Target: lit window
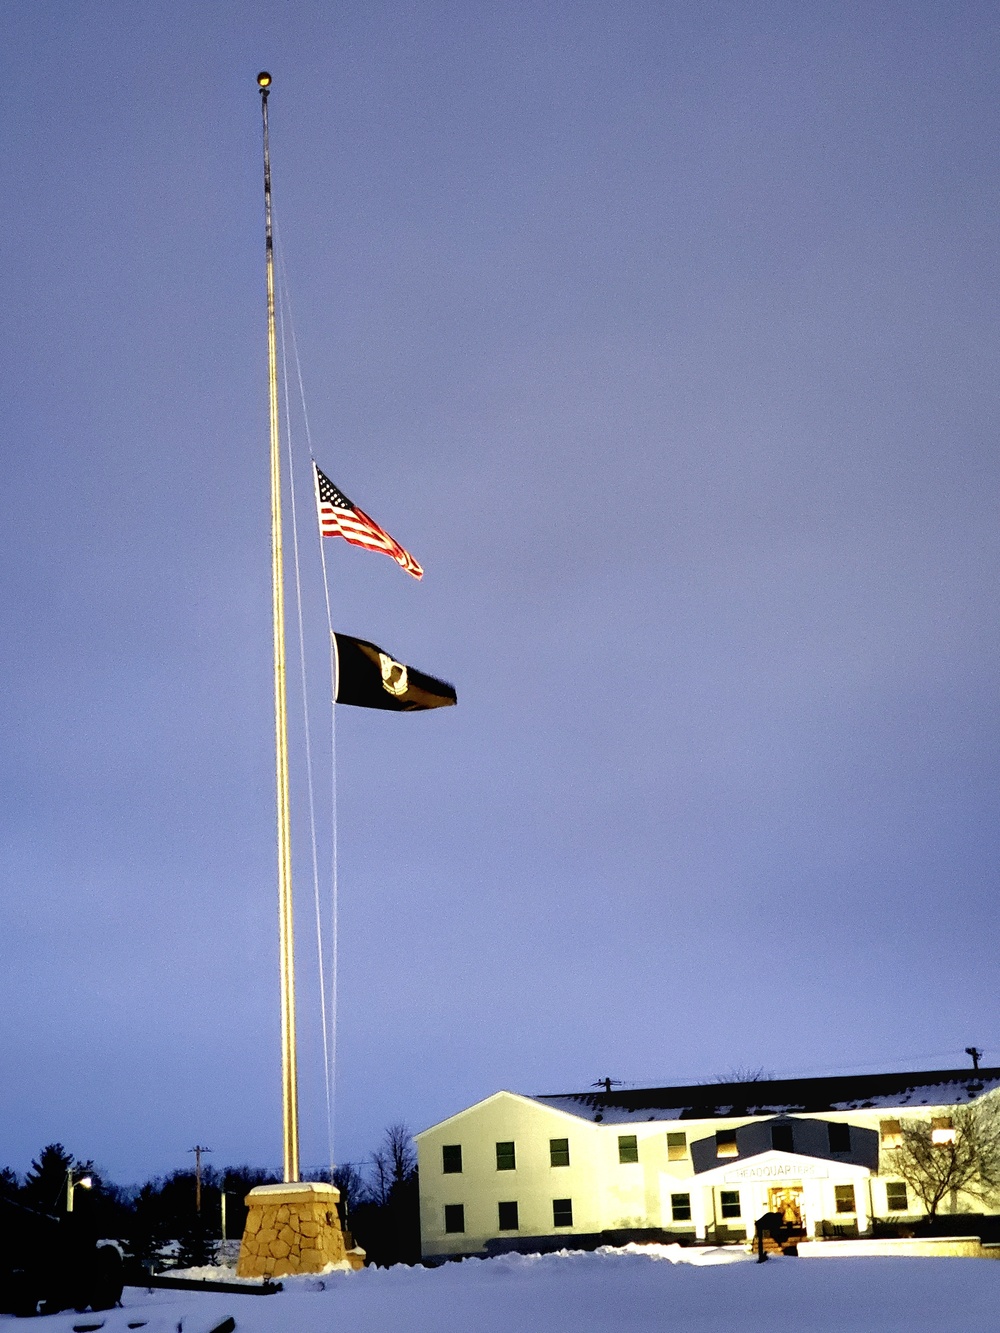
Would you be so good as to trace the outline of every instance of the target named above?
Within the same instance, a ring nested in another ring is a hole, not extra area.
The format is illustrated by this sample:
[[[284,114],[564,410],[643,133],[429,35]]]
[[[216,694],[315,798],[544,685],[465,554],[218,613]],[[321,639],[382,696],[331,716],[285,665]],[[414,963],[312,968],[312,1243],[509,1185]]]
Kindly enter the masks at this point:
[[[931,1135],[932,1143],[939,1145],[954,1143],[956,1135],[951,1116],[947,1117],[933,1117],[932,1122],[932,1131]]]
[[[672,1220],[676,1222],[687,1221],[691,1221],[691,1211],[690,1194],[686,1193],[671,1194]]]
[[[687,1147],[686,1132],[668,1132],[667,1137],[668,1161],[686,1160],[687,1155]]]
[[[771,1124],[771,1146],[773,1150],[788,1152],[794,1152],[793,1128],[791,1124]]]
[[[515,1231],[519,1229],[518,1214],[518,1205],[516,1201],[498,1203],[498,1231]]]
[[[567,1138],[560,1139],[550,1139],[550,1163],[552,1167],[569,1166],[570,1162],[569,1142]]]
[[[721,1190],[720,1194],[721,1214],[723,1218],[739,1218],[741,1214],[739,1191]]]
[[[462,1145],[442,1145],[442,1172],[448,1174],[455,1173],[462,1173]]]
[[[619,1135],[618,1140],[619,1162],[623,1164],[628,1163],[637,1163],[639,1159],[637,1141],[637,1135]]]
[[[735,1130],[716,1131],[715,1138],[716,1142],[716,1154],[718,1158],[729,1158],[738,1156],[738,1150]]]
[[[883,1148],[896,1148],[902,1146],[901,1122],[897,1118],[880,1121],[881,1144]]]
[[[572,1199],[559,1199],[553,1201],[553,1226],[558,1227],[571,1227],[573,1222]]]
[[[841,1123],[829,1122],[828,1126],[829,1142],[829,1149],[831,1153],[851,1153],[851,1142],[850,1125]]]
[[[854,1185],[848,1184],[835,1186],[836,1213],[841,1214],[856,1214]]]
[[[464,1205],[460,1204],[445,1205],[445,1233],[464,1233],[465,1229],[464,1212]]]
[[[907,1185],[903,1182],[887,1182],[886,1189],[886,1195],[887,1211],[897,1213],[904,1213],[908,1211]]]
[[[516,1169],[515,1152],[515,1143],[512,1141],[496,1142],[496,1166],[498,1171]]]

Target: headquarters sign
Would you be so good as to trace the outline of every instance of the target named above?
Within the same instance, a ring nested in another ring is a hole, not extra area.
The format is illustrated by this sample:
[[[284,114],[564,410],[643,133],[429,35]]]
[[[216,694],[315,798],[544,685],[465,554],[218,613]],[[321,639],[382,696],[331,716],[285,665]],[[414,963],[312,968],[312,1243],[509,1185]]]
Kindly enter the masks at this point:
[[[778,1183],[791,1180],[824,1179],[829,1177],[829,1169],[825,1162],[800,1159],[787,1161],[773,1160],[767,1162],[751,1163],[726,1171],[724,1177],[725,1183],[774,1182]]]

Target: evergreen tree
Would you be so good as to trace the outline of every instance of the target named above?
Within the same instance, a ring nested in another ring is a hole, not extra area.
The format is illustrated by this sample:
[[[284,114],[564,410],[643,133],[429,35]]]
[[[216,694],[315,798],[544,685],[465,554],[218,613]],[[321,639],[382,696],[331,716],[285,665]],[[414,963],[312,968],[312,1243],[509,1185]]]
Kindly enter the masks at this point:
[[[129,1249],[139,1267],[153,1272],[158,1265],[159,1251],[169,1238],[167,1234],[161,1209],[157,1182],[151,1181],[141,1186],[132,1200],[127,1235]]]
[[[178,1236],[179,1245],[176,1264],[179,1269],[197,1268],[212,1264],[215,1257],[216,1242],[202,1218],[194,1212]]]
[[[276,1172],[244,1165],[227,1168],[220,1178],[219,1189],[225,1189],[227,1197],[227,1236],[232,1239],[241,1237],[246,1224],[247,1210],[244,1200],[251,1190],[260,1185],[279,1183],[281,1178]]]
[[[65,1208],[67,1176],[74,1163],[73,1155],[68,1153],[61,1143],[53,1143],[44,1147],[37,1159],[32,1162],[23,1187],[22,1196],[25,1202],[41,1211],[49,1213],[61,1213]]]

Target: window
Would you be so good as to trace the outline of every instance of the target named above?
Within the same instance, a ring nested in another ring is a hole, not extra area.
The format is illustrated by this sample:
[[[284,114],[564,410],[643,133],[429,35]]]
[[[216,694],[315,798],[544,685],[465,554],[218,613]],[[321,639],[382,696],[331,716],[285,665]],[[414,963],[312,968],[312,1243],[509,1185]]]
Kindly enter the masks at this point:
[[[686,1160],[687,1150],[686,1132],[668,1132],[667,1137],[668,1161]]]
[[[939,1145],[955,1143],[955,1130],[950,1116],[932,1118],[932,1131],[931,1135],[932,1143]]]
[[[519,1226],[518,1217],[518,1205],[516,1201],[498,1203],[498,1230],[503,1231],[517,1231]]]
[[[718,1158],[728,1158],[738,1156],[738,1150],[735,1130],[716,1131],[715,1138],[716,1142],[716,1154]]]
[[[739,1190],[720,1190],[721,1214],[723,1218],[739,1218],[741,1214]]]
[[[899,1147],[902,1143],[901,1123],[897,1118],[880,1121],[881,1146],[887,1149]]]
[[[848,1184],[835,1186],[836,1213],[841,1214],[856,1214],[854,1185]]]
[[[570,1166],[569,1140],[566,1137],[561,1139],[550,1139],[550,1163],[552,1167],[566,1166]]]
[[[464,1214],[464,1205],[460,1204],[445,1205],[445,1233],[464,1233],[465,1229]]]
[[[829,1147],[830,1153],[851,1153],[851,1138],[850,1125],[840,1123],[828,1122]]]
[[[512,1141],[496,1142],[496,1166],[498,1171],[516,1169],[515,1152],[515,1143]]]
[[[628,1163],[637,1163],[639,1159],[637,1141],[637,1135],[619,1135],[618,1140],[619,1162],[623,1164]]]
[[[691,1220],[691,1213],[690,1194],[686,1193],[671,1194],[672,1220],[676,1222],[685,1222]]]
[[[886,1196],[887,1208],[888,1212],[903,1213],[908,1211],[907,1185],[903,1182],[887,1182],[886,1189]]]
[[[785,1152],[794,1152],[793,1128],[791,1124],[771,1124],[771,1149]]]
[[[553,1201],[553,1226],[558,1227],[571,1227],[573,1223],[572,1199],[558,1199]]]
[[[455,1173],[462,1173],[462,1145],[442,1145],[442,1172],[448,1174]]]

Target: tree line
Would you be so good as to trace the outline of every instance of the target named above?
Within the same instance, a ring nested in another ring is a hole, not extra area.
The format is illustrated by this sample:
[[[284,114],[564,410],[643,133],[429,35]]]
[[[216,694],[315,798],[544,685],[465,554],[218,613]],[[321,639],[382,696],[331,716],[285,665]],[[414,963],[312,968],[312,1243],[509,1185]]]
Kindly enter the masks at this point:
[[[222,1240],[239,1241],[246,1221],[245,1196],[254,1186],[281,1182],[280,1173],[243,1164],[222,1168],[205,1163],[200,1172],[200,1210],[195,1169],[186,1167],[131,1187],[114,1184],[91,1160],[78,1158],[60,1143],[46,1144],[22,1179],[10,1167],[0,1169],[0,1196],[42,1213],[59,1216],[66,1211],[68,1181],[90,1180],[87,1188],[78,1185],[73,1192],[73,1210],[83,1213],[101,1236],[119,1240],[134,1263],[146,1269],[199,1267],[216,1261]],[[366,1251],[370,1263],[381,1265],[420,1262],[419,1219],[416,1154],[408,1128],[401,1123],[388,1126],[378,1147],[363,1163],[346,1163],[334,1168],[332,1182],[339,1190],[342,1225]],[[330,1172],[311,1172],[304,1179],[329,1181]]]

